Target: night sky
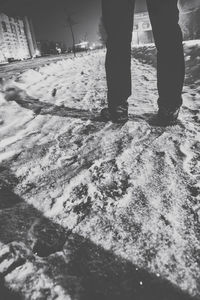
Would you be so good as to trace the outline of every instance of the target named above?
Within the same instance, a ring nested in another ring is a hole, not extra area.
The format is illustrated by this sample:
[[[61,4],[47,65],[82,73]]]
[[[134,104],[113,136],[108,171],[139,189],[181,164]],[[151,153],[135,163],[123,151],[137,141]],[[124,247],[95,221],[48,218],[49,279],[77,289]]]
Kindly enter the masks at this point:
[[[11,15],[21,15],[26,14],[31,16],[33,22],[37,40],[45,40],[64,41],[67,46],[71,46],[71,36],[68,25],[66,27],[66,12],[76,12],[72,18],[78,23],[73,27],[76,35],[76,42],[78,42],[86,37],[90,41],[98,41],[98,26],[101,14],[101,0],[0,0],[1,2],[0,11],[8,13]],[[146,9],[145,0],[136,0],[136,11],[143,11]]]

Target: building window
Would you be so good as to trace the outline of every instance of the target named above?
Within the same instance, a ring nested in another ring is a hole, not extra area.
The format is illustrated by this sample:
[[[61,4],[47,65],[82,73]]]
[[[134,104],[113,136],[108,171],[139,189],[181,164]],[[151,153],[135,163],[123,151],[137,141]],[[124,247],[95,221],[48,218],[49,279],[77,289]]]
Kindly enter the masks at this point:
[[[4,32],[7,32],[7,27],[5,22],[3,20],[2,23],[2,27]]]
[[[142,25],[143,29],[147,29],[150,28],[150,24],[148,22],[144,22]]]
[[[17,39],[17,31],[15,25],[13,25],[13,30],[15,35],[15,39]]]
[[[20,26],[18,24],[18,28],[20,35],[22,34]]]
[[[138,25],[134,25],[134,30],[138,30],[139,26],[138,28]]]
[[[11,26],[11,30],[13,34],[14,32],[14,27],[15,27],[12,23]]]

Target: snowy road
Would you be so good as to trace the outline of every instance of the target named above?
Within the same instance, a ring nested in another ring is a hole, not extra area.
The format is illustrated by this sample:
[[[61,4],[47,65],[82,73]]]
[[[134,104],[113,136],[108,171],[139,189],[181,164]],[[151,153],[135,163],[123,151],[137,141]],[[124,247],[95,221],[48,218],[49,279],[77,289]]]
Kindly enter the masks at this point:
[[[0,219],[1,233],[0,272],[4,275],[7,286],[22,294],[24,299],[108,299],[138,299],[167,300],[188,299],[192,296],[200,297],[199,277],[200,271],[200,198],[199,194],[200,188],[200,130],[200,95],[186,86],[184,92],[184,105],[182,109],[179,122],[176,126],[164,128],[152,126],[151,120],[157,109],[156,73],[154,68],[134,60],[132,65],[133,81],[133,95],[130,99],[130,120],[124,126],[95,121],[94,116],[105,104],[106,90],[104,67],[104,58],[105,52],[91,53],[79,58],[60,61],[41,67],[38,71],[29,70],[19,76],[16,83],[8,82],[10,86],[17,85],[16,93],[20,99],[19,104],[5,101],[3,93],[0,97],[0,130]],[[51,96],[51,91],[56,88],[57,92],[55,97]],[[34,255],[32,249],[39,255]]]
[[[47,57],[38,57],[38,58],[21,61],[14,62],[7,64],[0,64],[0,78],[9,78],[19,75],[25,71],[31,69],[29,68],[38,69],[42,66],[55,62],[68,59],[69,58],[73,56],[73,54],[68,53],[68,54],[45,56]],[[77,56],[82,56],[82,53],[77,53]]]

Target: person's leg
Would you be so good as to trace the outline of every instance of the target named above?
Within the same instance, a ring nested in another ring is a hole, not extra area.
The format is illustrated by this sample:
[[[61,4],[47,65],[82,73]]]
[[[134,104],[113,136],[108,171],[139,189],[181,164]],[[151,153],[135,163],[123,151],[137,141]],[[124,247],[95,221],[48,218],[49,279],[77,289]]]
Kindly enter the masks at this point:
[[[177,5],[178,0],[147,0],[147,4],[150,16],[155,42],[157,49],[157,60],[158,82],[158,88],[159,96],[158,105],[160,108],[164,108],[173,110],[182,105],[182,90],[184,81],[185,69],[183,49],[182,40],[182,33],[180,27],[178,23],[179,19],[179,13]]]
[[[107,40],[106,71],[108,91],[108,102],[109,110],[112,111],[118,106],[123,105],[127,106],[127,100],[131,93],[131,45],[133,25],[133,20],[134,4],[135,0],[102,0],[102,10],[103,22],[106,30],[107,36]]]

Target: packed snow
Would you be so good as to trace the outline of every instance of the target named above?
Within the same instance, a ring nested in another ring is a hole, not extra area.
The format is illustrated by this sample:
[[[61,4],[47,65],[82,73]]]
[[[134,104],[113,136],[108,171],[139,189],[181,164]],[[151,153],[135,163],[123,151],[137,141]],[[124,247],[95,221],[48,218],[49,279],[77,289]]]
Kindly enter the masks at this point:
[[[200,216],[200,129],[200,101],[199,78],[195,78],[192,85],[185,85],[183,94],[184,102],[177,125],[167,128],[152,126],[151,120],[157,110],[156,69],[145,62],[149,49],[141,47],[137,49],[143,57],[143,63],[132,57],[133,95],[129,98],[130,112],[129,121],[123,125],[101,122],[95,119],[102,107],[106,105],[106,85],[104,65],[105,51],[91,52],[77,58],[64,59],[41,67],[37,70],[30,69],[3,83],[0,98],[0,169],[0,187],[9,189],[27,205],[34,208],[20,210],[13,206],[5,210],[0,210],[1,217],[4,221],[3,228],[11,238],[0,235],[2,250],[5,243],[20,242],[21,251],[26,257],[26,264],[6,276],[6,283],[16,291],[23,290],[25,299],[37,299],[37,296],[27,298],[42,291],[42,282],[49,291],[54,284],[54,293],[47,299],[53,299],[56,290],[59,299],[82,299],[77,296],[70,298],[68,291],[61,283],[61,277],[67,274],[64,266],[69,259],[68,242],[63,246],[63,252],[54,253],[41,261],[36,257],[30,261],[32,245],[26,234],[32,227],[38,213],[73,234],[88,240],[106,251],[111,251],[117,258],[125,260],[140,269],[172,283],[182,290],[194,296],[200,297],[199,278],[200,232],[199,228]],[[47,273],[41,271],[42,262],[50,271],[59,259],[63,261],[63,267]],[[145,283],[139,279],[138,286],[145,288]],[[27,273],[25,286],[22,273]],[[13,219],[14,224],[11,228],[7,225]],[[198,47],[188,44],[187,49]],[[187,76],[191,75],[187,69]]]

